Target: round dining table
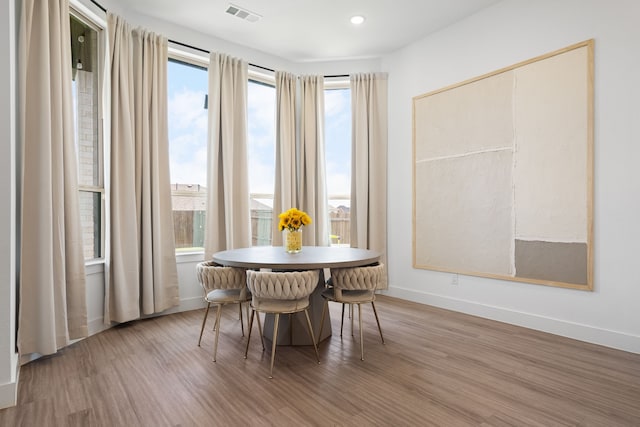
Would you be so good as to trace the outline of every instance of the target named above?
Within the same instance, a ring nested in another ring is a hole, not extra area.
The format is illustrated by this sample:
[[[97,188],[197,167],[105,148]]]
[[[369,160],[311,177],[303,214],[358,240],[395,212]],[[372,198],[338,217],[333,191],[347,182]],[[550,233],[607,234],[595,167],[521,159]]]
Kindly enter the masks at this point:
[[[321,294],[325,287],[325,269],[357,267],[372,264],[379,261],[381,254],[373,250],[347,247],[304,246],[300,253],[287,253],[282,246],[256,246],[252,247],[227,250],[215,253],[212,258],[214,262],[222,265],[255,270],[264,269],[279,271],[319,270],[319,283],[310,298],[309,313],[315,334],[320,329],[319,327],[324,301]],[[311,341],[308,335],[304,316],[299,313],[292,316],[291,322],[286,321],[288,315],[281,319],[279,327],[278,340],[278,345],[311,345]],[[266,315],[264,325],[264,336],[271,341],[273,334],[273,315]],[[331,335],[331,327],[330,316],[326,316],[323,328],[323,335],[319,340],[323,340]]]

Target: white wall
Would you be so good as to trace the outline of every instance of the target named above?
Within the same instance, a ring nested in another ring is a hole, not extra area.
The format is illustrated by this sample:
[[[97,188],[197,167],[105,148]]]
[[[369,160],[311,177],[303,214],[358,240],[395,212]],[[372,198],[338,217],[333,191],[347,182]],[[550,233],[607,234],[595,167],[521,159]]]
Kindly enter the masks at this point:
[[[202,289],[197,279],[195,271],[197,263],[203,261],[203,254],[189,254],[177,256],[177,266],[179,286],[180,305],[161,314],[166,314],[203,308],[204,306]],[[104,316],[104,265],[102,262],[86,266],[87,286],[87,311],[89,335],[93,335],[107,329],[103,322]]]
[[[0,409],[15,404],[17,388],[17,355],[15,351],[16,281],[16,164],[15,150],[16,146],[16,90],[15,86],[16,60],[16,33],[15,16],[17,7],[15,0],[10,0],[0,3],[0,142],[0,201],[0,273]]]
[[[639,129],[640,125],[640,49],[637,44],[640,39],[640,3],[636,0],[505,0],[458,23],[415,43],[383,59],[381,67],[389,72],[389,225],[389,249],[390,295],[503,321],[595,343],[640,353],[640,277],[637,258],[640,253],[640,157]],[[412,268],[412,97],[499,69],[590,38],[595,39],[595,67],[594,276],[595,290],[588,292],[459,275],[459,285],[452,285],[455,275]]]

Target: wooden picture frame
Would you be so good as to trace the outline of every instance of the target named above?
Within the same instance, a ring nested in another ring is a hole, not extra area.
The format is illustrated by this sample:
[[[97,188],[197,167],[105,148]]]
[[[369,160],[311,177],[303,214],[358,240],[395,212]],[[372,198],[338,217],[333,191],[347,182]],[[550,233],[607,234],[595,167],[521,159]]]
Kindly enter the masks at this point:
[[[413,98],[413,267],[418,268],[584,290],[593,290],[593,40],[589,40],[450,86]]]

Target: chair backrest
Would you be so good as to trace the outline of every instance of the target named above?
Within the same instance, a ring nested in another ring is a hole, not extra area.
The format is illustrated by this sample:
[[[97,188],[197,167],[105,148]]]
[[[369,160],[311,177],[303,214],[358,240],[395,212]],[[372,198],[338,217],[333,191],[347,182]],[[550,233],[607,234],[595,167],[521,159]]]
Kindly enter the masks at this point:
[[[241,268],[229,267],[222,266],[212,261],[199,263],[196,267],[197,277],[206,294],[210,291],[220,289],[224,290],[229,289],[246,289],[246,270]]]
[[[373,265],[360,267],[340,268],[331,269],[332,284],[335,289],[346,290],[369,290],[374,291],[381,288],[384,271],[384,264],[380,263]]]
[[[314,290],[318,283],[320,273],[316,270],[289,272],[272,272],[248,270],[246,273],[247,277],[247,284],[254,298],[288,300],[298,300],[308,297]]]

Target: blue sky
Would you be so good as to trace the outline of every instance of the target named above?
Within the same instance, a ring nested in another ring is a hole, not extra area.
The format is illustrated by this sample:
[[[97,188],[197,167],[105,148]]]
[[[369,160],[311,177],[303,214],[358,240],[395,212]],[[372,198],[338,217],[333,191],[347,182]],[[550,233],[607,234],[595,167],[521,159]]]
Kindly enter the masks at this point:
[[[275,94],[275,87],[250,82],[248,86],[248,106],[248,160],[250,193],[263,193],[272,194],[274,190],[275,180]]]
[[[206,70],[169,61],[168,66],[168,106],[169,128],[170,163],[171,183],[206,185],[207,152],[206,148],[207,128],[207,110],[203,108],[208,85],[208,78]]]
[[[207,92],[208,78],[206,70],[170,61],[168,67],[169,127],[171,183],[206,185],[206,160],[207,112],[204,108],[204,97]],[[275,88],[250,82],[248,92],[248,150],[249,182],[251,193],[273,193],[274,183],[275,151]],[[328,194],[348,194],[350,190],[351,127],[349,90],[326,90],[325,95],[325,136]]]
[[[327,187],[329,195],[343,195],[350,194],[351,156],[351,110],[350,89],[325,90],[325,156],[327,172]]]

